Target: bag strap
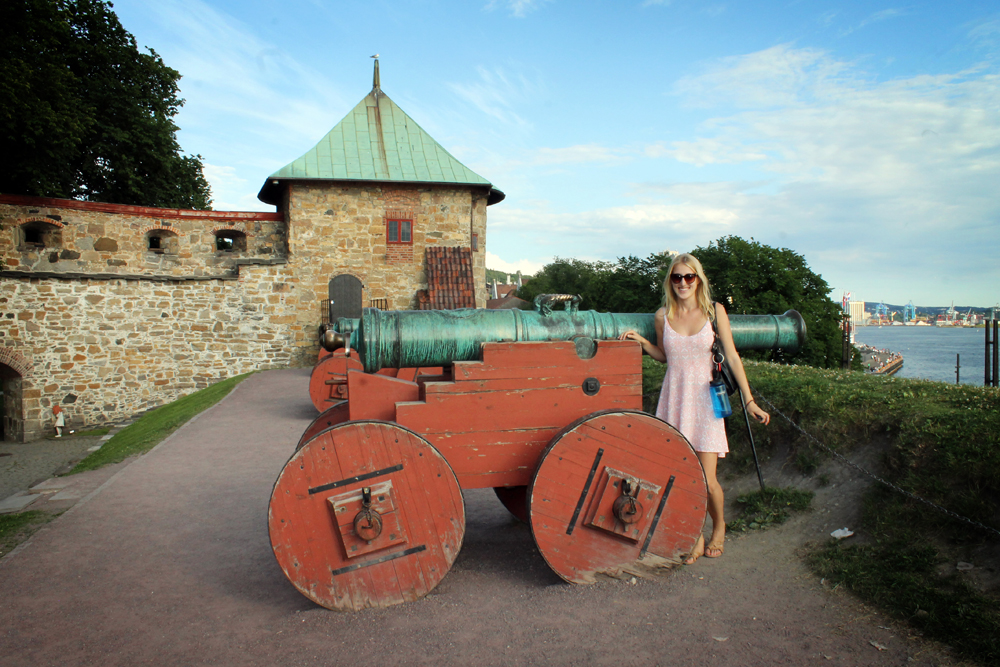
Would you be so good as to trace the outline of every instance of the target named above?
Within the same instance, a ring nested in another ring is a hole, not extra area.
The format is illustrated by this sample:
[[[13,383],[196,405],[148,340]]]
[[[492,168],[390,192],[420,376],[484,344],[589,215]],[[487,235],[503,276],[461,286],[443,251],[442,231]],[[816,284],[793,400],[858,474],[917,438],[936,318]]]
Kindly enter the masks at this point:
[[[723,353],[719,339],[717,325],[717,302],[713,304],[713,309],[716,314],[716,319],[711,319],[711,323],[714,335],[714,339],[711,349],[711,353],[713,370],[713,374],[721,373],[722,365],[725,361],[725,357]],[[716,361],[717,356],[722,360]]]

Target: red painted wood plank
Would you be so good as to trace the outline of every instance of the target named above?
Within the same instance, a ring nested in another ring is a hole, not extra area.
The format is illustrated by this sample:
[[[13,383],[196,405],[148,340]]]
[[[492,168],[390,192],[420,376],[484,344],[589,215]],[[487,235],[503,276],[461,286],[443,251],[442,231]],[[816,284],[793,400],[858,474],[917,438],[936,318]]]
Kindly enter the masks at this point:
[[[342,401],[334,404],[319,415],[307,428],[303,433],[296,447],[296,450],[300,449],[304,444],[321,432],[326,429],[349,420],[349,410],[347,401]]]
[[[615,576],[646,576],[679,561],[679,556],[693,545],[701,529],[707,504],[707,491],[698,461],[683,438],[673,435],[673,428],[650,416],[636,413],[611,413],[593,416],[563,431],[544,453],[530,487],[529,510],[534,538],[545,560],[564,579],[579,583],[593,583],[598,575]],[[605,496],[601,481],[607,467],[616,469],[633,479],[644,480],[662,489],[642,514],[642,523],[632,524],[638,531],[638,540],[628,540],[605,529],[587,525],[587,518],[597,511],[602,498],[613,501],[613,496]],[[657,520],[656,512],[669,487],[664,509]],[[647,447],[633,448],[635,441],[647,442]],[[649,442],[662,443],[661,448],[648,446]],[[594,476],[589,488],[587,481],[592,472]],[[648,550],[642,555],[648,535]]]
[[[349,411],[351,420],[373,419],[377,420],[392,421],[396,419],[396,402],[417,401],[420,393],[419,387],[416,383],[394,377],[375,374],[367,374],[359,370],[349,370],[347,374],[348,393],[351,397],[349,401]]]
[[[426,595],[446,574],[458,553],[464,533],[464,507],[458,482],[444,458],[431,445],[417,435],[394,424],[364,421],[346,423],[324,430],[309,441],[290,459],[276,482],[269,509],[269,529],[276,558],[288,578],[305,596],[329,608],[352,609],[387,606]],[[342,497],[377,483],[391,482],[393,508],[406,534],[406,543],[390,544],[389,534],[372,540],[371,552],[348,559],[341,531],[349,517],[335,518],[328,497]],[[370,479],[351,479],[360,475]]]
[[[310,398],[317,410],[323,412],[334,404],[347,398],[347,371],[351,369],[362,370],[360,362],[355,355],[347,357],[342,349],[322,358],[314,367],[310,376],[309,391]]]

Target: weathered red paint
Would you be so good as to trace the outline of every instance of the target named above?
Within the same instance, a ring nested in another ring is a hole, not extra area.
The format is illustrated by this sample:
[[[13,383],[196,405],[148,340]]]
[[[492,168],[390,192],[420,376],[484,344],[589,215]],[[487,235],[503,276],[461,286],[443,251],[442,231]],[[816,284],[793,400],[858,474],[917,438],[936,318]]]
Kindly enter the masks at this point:
[[[291,457],[276,481],[269,506],[269,534],[276,559],[290,581],[304,596],[329,609],[351,610],[392,605],[423,597],[443,579],[461,548],[465,527],[464,503],[457,480],[446,460],[422,437],[396,424],[373,421],[356,421],[336,425],[317,434]],[[353,525],[365,486],[372,490],[372,507],[380,513],[384,529],[371,543],[358,537]],[[352,480],[375,473],[366,479]]]
[[[594,358],[580,359],[572,342],[529,342],[484,344],[482,362],[458,362],[453,365],[451,381],[421,381],[421,401],[397,404],[395,421],[426,437],[448,459],[464,488],[527,486],[543,449],[557,432],[580,417],[608,408],[641,409],[641,349],[632,342],[600,341]],[[584,380],[597,377],[601,386],[597,395],[587,396],[583,390]]]
[[[608,411],[579,420],[558,434],[543,454],[529,489],[529,512],[533,535],[543,558],[561,578],[574,583],[593,583],[600,577],[644,576],[681,563],[682,556],[690,552],[701,532],[707,507],[707,485],[699,460],[685,438],[670,425],[650,415],[635,411]],[[621,493],[620,481],[624,478],[640,490],[635,496],[642,506],[639,520],[626,524],[616,519],[611,507]],[[669,488],[659,519],[655,516]]]
[[[588,583],[601,576],[644,576],[675,564],[691,549],[701,529],[707,504],[707,490],[701,466],[686,440],[669,425],[637,410],[641,407],[641,350],[632,342],[599,341],[595,356],[581,359],[573,342],[484,343],[482,361],[458,362],[444,369],[388,369],[377,376],[360,373],[358,360],[338,352],[317,364],[311,385],[330,406],[309,427],[275,487],[271,505],[272,544],[286,574],[305,595],[330,608],[354,609],[392,604],[425,595],[449,569],[462,537],[444,533],[433,566],[416,567],[408,551],[419,541],[415,519],[429,512],[465,529],[459,489],[493,487],[504,505],[516,516],[530,522],[540,552],[557,573],[568,581]],[[386,439],[405,441],[419,476],[399,478],[393,471],[388,488],[380,480],[361,481],[320,494],[322,502],[302,494],[302,487],[387,466]],[[365,483],[372,486],[372,505],[380,514],[381,530],[360,513]],[[409,554],[396,560],[330,575],[353,562],[399,552]],[[636,489],[634,506],[620,499],[623,479]],[[628,513],[615,514],[615,501],[627,505]],[[670,493],[658,520],[656,514],[669,487]],[[594,466],[595,452],[603,450],[599,465]],[[350,397],[338,403],[334,396]]]
[[[310,377],[309,392],[310,398],[318,411],[323,412],[333,405],[347,398],[347,371],[352,369],[361,370],[362,366],[355,353],[348,357],[344,350],[338,350],[320,360],[314,367]]]
[[[347,378],[348,371],[361,371],[362,367],[356,351],[338,350],[331,353],[321,348],[318,361],[314,367],[310,379],[309,392],[310,398],[317,410],[323,412],[336,403],[345,400],[350,396]],[[396,369],[388,368],[380,370],[377,375],[383,377],[399,378],[412,382],[419,376],[428,375],[441,375],[442,368],[429,368]]]
[[[350,421],[348,401],[344,400],[333,404],[318,416],[305,430],[296,446],[296,451],[299,449],[307,442],[322,431],[341,423]]]

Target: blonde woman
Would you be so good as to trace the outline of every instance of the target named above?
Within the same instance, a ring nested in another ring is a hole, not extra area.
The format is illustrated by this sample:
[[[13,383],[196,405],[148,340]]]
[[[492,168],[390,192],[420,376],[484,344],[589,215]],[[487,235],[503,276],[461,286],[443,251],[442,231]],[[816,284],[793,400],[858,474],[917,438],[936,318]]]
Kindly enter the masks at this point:
[[[749,397],[745,408],[750,415],[765,425],[771,417],[753,401],[741,360],[736,350],[727,313],[721,304],[712,302],[710,286],[699,260],[687,252],[674,258],[664,284],[664,306],[655,314],[656,343],[651,342],[634,331],[625,332],[620,339],[639,341],[645,353],[667,365],[656,414],[684,434],[696,452],[705,472],[709,497],[708,509],[713,523],[711,536],[706,546],[703,534],[684,563],[692,564],[702,555],[712,558],[723,556],[725,535],[724,494],[716,476],[717,463],[728,451],[724,420],[714,416],[709,389],[712,376],[711,350],[715,335],[711,322],[715,322],[723,352],[744,397]]]

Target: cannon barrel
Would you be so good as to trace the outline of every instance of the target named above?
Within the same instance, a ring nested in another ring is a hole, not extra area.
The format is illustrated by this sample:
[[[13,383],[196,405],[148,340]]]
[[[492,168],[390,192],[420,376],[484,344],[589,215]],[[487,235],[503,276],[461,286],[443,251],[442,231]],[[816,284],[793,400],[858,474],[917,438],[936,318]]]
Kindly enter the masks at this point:
[[[550,312],[538,311],[473,309],[438,311],[383,311],[367,307],[356,327],[351,320],[338,321],[337,331],[325,334],[324,346],[330,348],[348,345],[357,350],[366,372],[373,373],[383,368],[403,368],[445,366],[457,361],[480,360],[482,343],[509,341],[564,341],[582,338],[612,341],[631,328],[649,340],[655,340],[655,315],[651,313],[620,314],[570,310]],[[805,322],[797,311],[790,310],[782,315],[729,315],[736,348],[742,350],[783,349],[794,353],[805,342],[806,330]]]

